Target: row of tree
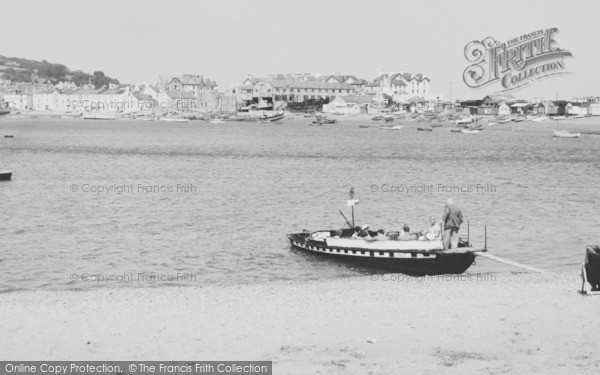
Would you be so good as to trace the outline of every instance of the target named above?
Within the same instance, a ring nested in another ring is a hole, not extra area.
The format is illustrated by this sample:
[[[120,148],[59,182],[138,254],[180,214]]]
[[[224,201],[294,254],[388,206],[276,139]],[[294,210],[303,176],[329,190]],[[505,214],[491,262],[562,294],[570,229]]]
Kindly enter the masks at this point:
[[[110,83],[119,84],[118,80],[107,76],[101,71],[96,71],[91,75],[80,70],[71,72],[65,65],[49,63],[45,60],[40,61],[17,58],[6,58],[0,54],[0,65],[4,65],[8,60],[19,64],[19,69],[9,68],[4,71],[3,78],[7,79],[13,82],[23,82],[27,83],[32,82],[35,75],[45,80],[55,83],[62,81],[74,82],[77,86],[90,83],[96,88],[104,87]]]

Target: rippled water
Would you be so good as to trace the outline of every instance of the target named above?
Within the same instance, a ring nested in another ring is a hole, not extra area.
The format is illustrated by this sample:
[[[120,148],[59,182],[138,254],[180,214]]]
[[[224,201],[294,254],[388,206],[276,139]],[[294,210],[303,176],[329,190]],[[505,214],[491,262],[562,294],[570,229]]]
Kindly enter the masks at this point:
[[[0,218],[0,291],[54,289],[121,288],[186,284],[194,285],[330,278],[361,274],[359,270],[291,251],[285,234],[304,229],[324,229],[344,226],[338,209],[350,214],[345,206],[348,189],[353,186],[361,202],[356,210],[357,223],[368,223],[373,228],[398,228],[405,222],[415,229],[425,228],[428,216],[441,216],[447,196],[453,196],[470,222],[471,241],[482,247],[484,224],[488,226],[488,247],[494,254],[533,266],[555,270],[578,270],[587,243],[600,243],[599,136],[585,136],[580,139],[552,139],[552,124],[487,129],[477,135],[454,134],[445,129],[432,133],[416,131],[416,125],[408,124],[401,131],[383,131],[368,119],[371,129],[359,129],[356,121],[343,120],[335,125],[307,127],[308,119],[289,120],[274,124],[229,123],[216,125],[200,122],[178,123],[28,119],[1,119],[0,133],[13,133],[14,139],[0,139],[0,169],[13,169],[13,181],[0,183],[2,214]],[[484,259],[469,270],[476,272],[507,272],[515,270]],[[81,281],[88,274],[133,276],[134,282]],[[161,281],[137,280],[139,274],[167,277],[180,275],[181,280]],[[405,193],[383,192],[403,185],[422,190]],[[121,192],[90,192],[98,186],[128,189]],[[454,186],[475,189],[471,192],[447,193]],[[191,191],[177,191],[178,184]]]

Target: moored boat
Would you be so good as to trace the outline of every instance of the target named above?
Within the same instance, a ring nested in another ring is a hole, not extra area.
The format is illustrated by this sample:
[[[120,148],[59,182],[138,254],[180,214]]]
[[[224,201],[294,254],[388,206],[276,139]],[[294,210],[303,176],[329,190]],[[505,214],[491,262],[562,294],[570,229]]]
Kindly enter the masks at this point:
[[[531,121],[536,122],[541,122],[547,119],[547,117],[545,116],[536,116],[531,119]]]
[[[82,119],[91,120],[115,120],[115,118],[114,114],[108,113],[93,113],[89,114],[85,114]]]
[[[479,130],[474,130],[464,129],[465,128],[461,129],[461,132],[465,134],[478,134],[479,132]]]
[[[183,118],[177,118],[163,117],[159,120],[161,121],[170,122],[187,122],[190,120]]]
[[[431,132],[434,130],[431,128],[421,127],[417,127],[417,130],[422,131],[427,131]]]
[[[472,117],[467,117],[462,119],[456,120],[456,124],[459,125],[470,124],[476,121],[476,119]]]
[[[512,119],[508,118],[503,118],[501,119],[500,120],[499,118],[498,123],[502,124],[507,123],[512,121]]]
[[[403,126],[401,125],[398,125],[394,126],[382,126],[379,128],[386,130],[399,130],[403,128]]]
[[[0,181],[6,181],[11,180],[12,172],[13,171],[7,170],[0,170]]]
[[[553,137],[560,138],[577,138],[581,137],[582,134],[580,133],[570,133],[569,131],[563,130],[553,131]]]

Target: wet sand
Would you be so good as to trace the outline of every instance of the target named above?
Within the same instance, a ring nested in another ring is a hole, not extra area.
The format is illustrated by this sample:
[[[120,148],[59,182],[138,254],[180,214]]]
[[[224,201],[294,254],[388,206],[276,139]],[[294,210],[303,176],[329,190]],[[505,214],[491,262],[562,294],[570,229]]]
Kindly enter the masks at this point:
[[[596,374],[600,372],[598,298],[578,294],[580,283],[576,270],[566,275],[546,278],[536,274],[471,274],[422,278],[393,274],[294,283],[274,282],[254,285],[91,290],[78,292],[60,291],[15,292],[0,295],[0,351],[4,360],[273,360],[275,374],[383,374],[418,373],[455,374],[483,373]]]

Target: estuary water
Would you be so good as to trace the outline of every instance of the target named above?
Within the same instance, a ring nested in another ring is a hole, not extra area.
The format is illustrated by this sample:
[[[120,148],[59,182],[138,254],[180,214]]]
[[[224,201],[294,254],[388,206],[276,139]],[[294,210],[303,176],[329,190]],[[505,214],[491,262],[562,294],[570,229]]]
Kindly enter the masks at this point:
[[[270,124],[231,122],[213,125],[198,121],[183,123],[128,121],[95,121],[75,119],[0,119],[0,134],[13,133],[15,138],[0,138],[0,169],[12,169],[13,181],[0,182],[0,291],[154,287],[267,282],[273,280],[309,280],[361,275],[365,271],[292,251],[285,234],[306,229],[342,228],[345,223],[338,210],[351,217],[346,202],[351,186],[360,202],[355,211],[357,225],[368,224],[375,229],[398,229],[406,222],[415,230],[424,229],[430,216],[441,217],[447,197],[453,197],[468,221],[471,242],[478,248],[484,245],[484,228],[487,224],[489,252],[535,267],[556,271],[577,272],[587,244],[600,243],[600,136],[585,136],[579,139],[553,139],[551,124],[491,127],[476,135],[450,133],[446,126],[434,132],[420,132],[413,123],[398,131],[381,130],[373,120],[344,119],[333,125],[307,126],[310,120],[301,117]],[[472,267],[468,272],[513,272],[518,270],[484,259]],[[361,123],[372,125],[367,130],[357,127]],[[460,234],[466,236],[466,223]]]

